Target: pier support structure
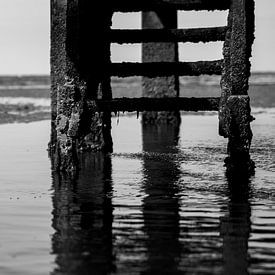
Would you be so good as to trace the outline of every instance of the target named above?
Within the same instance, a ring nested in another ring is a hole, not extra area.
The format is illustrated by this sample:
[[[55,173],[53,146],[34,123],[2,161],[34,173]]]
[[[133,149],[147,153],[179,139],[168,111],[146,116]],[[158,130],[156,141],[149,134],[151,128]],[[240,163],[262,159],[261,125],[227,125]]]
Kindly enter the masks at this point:
[[[219,129],[219,134],[229,139],[228,144],[228,158],[226,163],[230,166],[232,165],[241,164],[253,166],[249,153],[252,136],[252,132],[250,127],[250,123],[253,119],[250,113],[250,105],[248,93],[248,82],[250,74],[250,61],[252,46],[254,39],[254,0],[231,0],[230,5],[228,19],[228,28],[223,48],[224,62],[221,83],[222,92],[221,97],[219,111],[219,118],[220,122]]]
[[[97,12],[91,13],[94,7],[92,1],[65,0],[59,1],[55,0],[51,0],[51,65],[52,87],[51,91],[52,107],[52,131],[50,145],[50,152],[56,160],[56,169],[63,169],[72,171],[76,169],[78,152],[82,150],[107,151],[112,151],[112,143],[110,131],[111,127],[110,114],[109,112],[102,113],[94,112],[92,106],[92,102],[98,98],[107,99],[111,99],[111,90],[109,76],[105,74],[105,69],[110,61],[110,49],[109,44],[105,39],[104,33],[109,30],[111,23],[111,14],[104,10],[101,5],[97,5]],[[87,104],[89,100],[89,109]]]
[[[143,124],[157,123],[180,125],[180,110],[189,111],[219,111],[219,134],[229,139],[227,165],[232,166],[241,164],[253,166],[249,153],[252,136],[250,106],[248,94],[248,81],[250,74],[250,62],[251,50],[254,37],[254,0],[188,0],[184,1],[170,0],[143,0],[135,1],[119,0],[95,4],[90,0],[51,0],[51,26],[52,128],[50,151],[56,165],[56,169],[74,171],[77,167],[79,152],[86,150],[112,152],[111,125],[111,112],[128,111],[143,111]],[[213,75],[221,75],[221,97],[188,98],[179,96],[179,76],[197,76],[202,74]],[[177,10],[229,10],[227,26],[185,29],[177,29]],[[180,62],[178,56],[178,42],[197,42],[224,41],[223,60]],[[110,76],[121,77],[137,76],[143,76],[143,98],[124,98],[112,99]],[[110,43],[142,43],[142,63],[122,62],[113,64],[110,59]],[[142,12],[142,30],[117,30],[111,29],[112,16],[114,12],[138,12]]]

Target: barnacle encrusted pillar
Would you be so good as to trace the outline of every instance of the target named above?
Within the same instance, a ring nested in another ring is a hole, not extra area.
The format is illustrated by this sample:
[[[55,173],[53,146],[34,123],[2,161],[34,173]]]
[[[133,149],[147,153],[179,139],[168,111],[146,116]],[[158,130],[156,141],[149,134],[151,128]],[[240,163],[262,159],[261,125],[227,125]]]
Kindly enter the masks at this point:
[[[175,97],[179,96],[179,80],[178,76],[167,76],[165,77],[157,77],[153,78],[143,77],[142,86],[143,84],[143,97],[152,97],[156,98],[163,97]],[[142,43],[142,62],[178,62],[178,44],[175,42],[165,42],[151,43]],[[177,29],[177,10],[166,8],[157,11],[143,12],[142,15],[142,29]],[[144,112],[143,117],[143,123],[167,123],[180,124],[180,113],[176,111],[174,112]]]
[[[94,100],[99,97],[106,98],[111,98],[111,91],[108,79],[108,76],[104,75],[104,69],[110,61],[110,51],[108,42],[104,40],[104,32],[107,31],[111,24],[111,13],[105,10],[102,4],[95,6],[92,1],[78,0],[51,0],[51,65],[52,87],[51,95],[52,101],[52,130],[50,146],[50,151],[52,156],[55,160],[55,169],[72,171],[76,169],[78,152],[82,150],[99,150],[112,151],[112,142],[110,132],[111,125],[110,120],[110,115],[106,113],[102,114],[94,112],[88,109],[87,104],[87,100]]]
[[[249,153],[252,137],[252,133],[250,123],[253,119],[250,113],[250,105],[248,93],[248,82],[250,74],[250,63],[251,51],[254,38],[254,0],[231,0],[231,2],[228,19],[228,29],[225,40],[223,52],[224,56],[224,64],[221,82],[222,93],[219,112],[219,116],[220,122],[219,131],[221,135],[229,139],[228,146],[228,151],[229,157],[227,160],[227,164],[249,163],[253,166]]]

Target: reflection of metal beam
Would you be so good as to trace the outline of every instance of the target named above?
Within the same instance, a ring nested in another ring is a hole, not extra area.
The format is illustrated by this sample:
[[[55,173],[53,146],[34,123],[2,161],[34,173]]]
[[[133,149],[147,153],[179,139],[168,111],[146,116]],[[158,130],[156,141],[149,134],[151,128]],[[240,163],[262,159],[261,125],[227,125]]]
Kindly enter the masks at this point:
[[[116,12],[120,11],[121,12],[129,12],[148,11],[168,8],[172,9],[185,10],[225,10],[229,8],[230,0],[130,0],[132,1],[126,0],[117,0],[113,1],[109,4],[112,10]]]

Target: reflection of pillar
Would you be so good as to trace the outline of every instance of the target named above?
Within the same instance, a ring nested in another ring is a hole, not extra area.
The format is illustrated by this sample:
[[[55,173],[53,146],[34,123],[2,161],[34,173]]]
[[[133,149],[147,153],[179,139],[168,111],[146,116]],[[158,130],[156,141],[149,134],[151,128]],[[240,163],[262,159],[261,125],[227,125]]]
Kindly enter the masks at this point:
[[[172,274],[181,273],[178,269],[178,262],[180,261],[181,251],[180,243],[179,239],[180,235],[179,206],[177,181],[180,173],[179,167],[173,158],[173,156],[168,154],[177,152],[176,146],[178,138],[179,128],[171,125],[165,125],[143,125],[143,150],[150,154],[144,158],[144,189],[146,196],[143,201],[144,230],[148,237],[147,246],[148,256],[147,269],[146,274]],[[153,153],[165,153],[168,157],[159,156]]]
[[[248,176],[241,173],[228,174],[227,175],[229,190],[229,200],[228,209],[229,213],[228,216],[222,218],[221,227],[221,234],[223,238],[223,250],[224,270],[223,274],[248,274],[248,241],[251,228],[251,223],[250,219],[251,215],[251,208],[249,200],[249,194],[250,190],[249,186],[250,182]]]
[[[109,44],[104,33],[110,28],[111,22],[111,13],[107,11],[103,4],[94,5],[91,1],[65,0],[59,1],[51,0],[51,66],[52,88],[51,94],[52,104],[52,121],[51,150],[52,154],[56,155],[56,159],[55,168],[62,170],[75,170],[77,163],[77,149],[112,151],[112,144],[110,132],[110,114],[100,115],[88,109],[87,103],[87,99],[91,100],[101,97],[108,99],[111,97],[111,90],[108,84],[109,79],[106,75],[106,67],[110,61],[110,49]]]
[[[178,76],[171,76],[167,77],[159,77],[153,78],[143,77],[143,95],[146,97],[175,97],[179,96],[179,81]],[[178,44],[173,42],[167,43],[160,42],[158,43],[142,43],[142,62],[178,62]],[[142,13],[142,29],[173,29],[177,28],[177,11],[166,7],[165,10],[151,11]],[[143,115],[143,123],[171,123],[176,124],[180,122],[180,115],[178,111],[176,112],[145,112]]]
[[[110,158],[101,154],[82,154],[80,158],[81,169],[77,180],[73,182],[63,174],[53,173],[53,186],[54,190],[53,201],[53,227],[55,232],[52,238],[52,251],[56,258],[55,262],[57,266],[52,274],[109,274],[113,269],[112,234],[112,209],[111,194],[112,190],[111,169],[111,162]]]

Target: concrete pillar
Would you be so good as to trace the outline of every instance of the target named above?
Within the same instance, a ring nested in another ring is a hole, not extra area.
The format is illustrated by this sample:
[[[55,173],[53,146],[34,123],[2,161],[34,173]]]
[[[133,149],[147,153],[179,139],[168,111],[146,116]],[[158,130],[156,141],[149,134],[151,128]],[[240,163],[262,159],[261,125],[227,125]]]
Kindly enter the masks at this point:
[[[253,119],[250,114],[250,106],[248,94],[248,82],[250,74],[250,61],[252,44],[254,39],[254,0],[235,0],[231,2],[228,19],[228,29],[223,49],[224,61],[223,72],[221,82],[222,93],[219,111],[219,118],[220,122],[219,129],[220,135],[229,138],[228,149],[229,158],[227,164],[247,163],[251,166],[254,166],[250,159],[249,152],[252,136],[252,132],[250,127],[250,123]]]
[[[77,0],[51,0],[51,64],[52,86],[52,132],[50,146],[51,155],[55,158],[56,169],[75,171],[77,164],[77,155],[80,150],[91,150],[95,151],[99,150],[112,151],[112,142],[110,132],[111,125],[110,120],[110,114],[102,115],[87,109],[87,99],[92,100],[100,97],[111,98],[111,90],[108,84],[108,76],[104,75],[106,66],[110,60],[110,51],[108,42],[104,40],[104,32],[111,26],[111,13],[101,5],[95,6],[91,1]]]
[[[168,77],[159,77],[153,78],[143,77],[142,86],[143,84],[143,97],[175,97],[179,96],[179,80],[178,76],[170,76]],[[142,62],[178,62],[178,43],[142,43]],[[151,11],[142,13],[142,28],[145,29],[163,29],[161,28],[173,29],[177,28],[177,11],[172,9],[164,9],[166,10]],[[176,124],[180,123],[180,112],[145,112],[143,115],[143,123],[171,123]]]

